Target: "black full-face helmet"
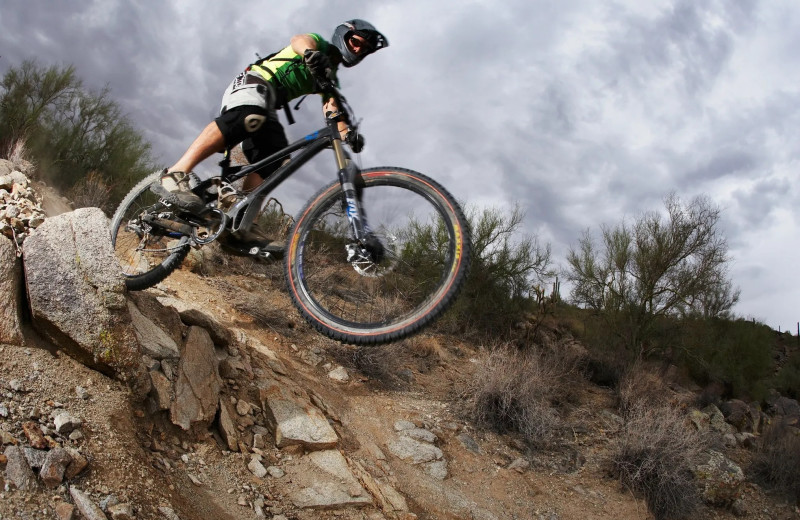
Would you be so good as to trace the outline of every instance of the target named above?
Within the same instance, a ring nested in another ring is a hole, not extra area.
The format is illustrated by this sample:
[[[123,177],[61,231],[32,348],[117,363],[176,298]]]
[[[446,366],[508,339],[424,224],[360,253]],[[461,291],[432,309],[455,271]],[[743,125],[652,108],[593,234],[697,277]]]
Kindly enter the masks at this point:
[[[351,67],[357,64],[366,56],[376,51],[389,45],[386,37],[382,34],[370,23],[360,19],[354,19],[343,23],[336,27],[332,36],[331,43],[338,49],[342,56],[342,62],[345,67]],[[350,38],[355,35],[362,37],[368,43],[369,51],[357,54],[354,52],[349,43]]]

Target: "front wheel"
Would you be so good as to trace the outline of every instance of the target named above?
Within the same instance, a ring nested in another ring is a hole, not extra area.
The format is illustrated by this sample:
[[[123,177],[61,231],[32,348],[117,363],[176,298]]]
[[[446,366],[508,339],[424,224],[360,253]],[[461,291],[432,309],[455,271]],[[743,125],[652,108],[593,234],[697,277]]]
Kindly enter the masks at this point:
[[[161,281],[180,265],[189,252],[188,235],[170,232],[162,227],[153,224],[154,219],[169,219],[173,216],[172,209],[164,205],[156,194],[148,190],[151,184],[158,181],[161,172],[155,172],[145,178],[132,188],[120,204],[111,220],[110,229],[112,244],[128,289],[139,290],[153,286]]]
[[[465,282],[470,263],[471,245],[468,225],[461,209],[451,195],[432,179],[411,170],[384,167],[361,171],[363,183],[361,202],[373,238],[380,242],[380,255],[356,254],[357,250],[366,251],[353,241],[340,183],[333,183],[316,194],[301,212],[290,235],[285,265],[290,295],[305,318],[320,332],[339,341],[356,344],[378,344],[400,339],[420,330],[448,308]]]

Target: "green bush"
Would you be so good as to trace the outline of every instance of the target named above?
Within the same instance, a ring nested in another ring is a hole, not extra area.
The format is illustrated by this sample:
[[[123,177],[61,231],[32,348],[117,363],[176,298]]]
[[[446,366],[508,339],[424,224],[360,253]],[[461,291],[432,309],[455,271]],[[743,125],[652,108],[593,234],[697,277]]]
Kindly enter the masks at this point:
[[[520,234],[519,229],[525,215],[517,205],[506,213],[497,209],[469,210],[467,214],[472,235],[473,253],[471,270],[463,290],[453,307],[438,323],[439,331],[471,335],[483,339],[507,339],[517,323],[525,320],[528,314],[537,309],[536,294],[551,277],[550,264],[550,245],[540,244],[536,236]],[[427,244],[436,243],[437,231],[428,226],[423,226],[414,232],[417,241],[423,248]]]
[[[65,192],[82,182],[90,172],[94,172],[95,180],[113,188],[109,193],[112,203],[121,199],[132,185],[145,175],[155,169],[150,154],[150,146],[136,130],[116,102],[111,99],[109,89],[105,88],[98,92],[92,92],[84,88],[73,67],[43,67],[32,61],[25,61],[18,67],[9,69],[0,83],[0,152],[7,154],[20,142],[25,142],[29,155],[38,165],[37,172],[41,177]]]
[[[695,380],[704,385],[713,382],[723,384],[732,396],[748,399],[761,399],[765,396],[766,384],[772,372],[772,353],[774,345],[773,331],[765,325],[741,319],[733,320],[714,320],[686,319],[681,322],[679,343],[680,349],[679,355]]]
[[[616,227],[602,226],[602,239],[599,246],[588,231],[580,240],[577,248],[569,251],[567,277],[573,283],[572,298],[573,303],[592,309],[603,319],[605,327],[629,350],[631,360],[659,350],[662,346],[654,340],[659,334],[659,327],[672,317],[699,316],[706,318],[727,316],[738,299],[738,293],[727,279],[727,244],[717,228],[721,211],[704,198],[696,198],[685,206],[673,195],[665,200],[666,218],[653,211],[640,216],[630,225],[624,222]]]
[[[775,378],[773,387],[782,394],[795,399],[800,399],[800,350],[793,354],[781,368]]]

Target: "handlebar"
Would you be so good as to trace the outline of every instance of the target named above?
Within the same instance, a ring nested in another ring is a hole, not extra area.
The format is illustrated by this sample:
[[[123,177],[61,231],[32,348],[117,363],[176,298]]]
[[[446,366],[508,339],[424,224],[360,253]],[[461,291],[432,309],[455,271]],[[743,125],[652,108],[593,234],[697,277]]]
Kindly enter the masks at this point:
[[[341,118],[351,129],[355,130],[358,126],[353,124],[351,114],[352,116],[352,110],[347,101],[336,86],[330,80],[322,80],[315,78],[315,80],[317,91],[323,95],[323,102],[326,95],[327,95],[333,98],[339,110],[337,117]]]

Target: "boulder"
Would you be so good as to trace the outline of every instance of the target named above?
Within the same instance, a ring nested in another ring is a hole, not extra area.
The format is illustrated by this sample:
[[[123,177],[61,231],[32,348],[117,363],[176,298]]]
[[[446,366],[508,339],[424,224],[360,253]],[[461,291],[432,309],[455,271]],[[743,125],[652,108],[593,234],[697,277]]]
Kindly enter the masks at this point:
[[[12,241],[0,236],[0,294],[7,295],[0,300],[0,343],[4,343],[16,345],[21,345],[23,341],[21,329],[22,291],[22,272],[21,263],[16,254],[16,248]]]
[[[725,402],[720,406],[720,410],[728,423],[732,425],[740,432],[754,432],[754,417],[749,405],[743,401],[737,399],[733,399]]]
[[[234,416],[230,403],[225,399],[220,399],[219,408],[219,431],[229,450],[234,452],[239,451],[239,437],[235,422],[233,418]]]
[[[129,301],[128,306],[135,334],[143,353],[154,359],[160,360],[166,358],[179,358],[180,356],[178,345],[171,337],[152,321],[143,314],[133,302]]]
[[[274,382],[267,382],[260,389],[262,405],[266,413],[268,424],[275,437],[275,445],[280,448],[291,445],[301,445],[311,450],[320,450],[334,447],[338,441],[338,436],[328,422],[324,415],[315,407],[309,403],[291,395],[285,388]]]
[[[370,494],[364,489],[359,481],[353,474],[344,456],[337,450],[323,450],[309,453],[300,459],[299,464],[287,467],[287,482],[288,494],[295,507],[302,508],[326,509],[369,505],[373,502]]]
[[[442,460],[443,456],[443,452],[437,447],[432,444],[404,436],[400,436],[388,443],[388,448],[390,452],[399,458],[414,464],[418,464]]]
[[[702,486],[702,497],[708,503],[714,505],[727,506],[732,504],[741,497],[745,480],[744,473],[740,467],[721,453],[712,450],[707,453],[705,462],[697,466],[694,471],[696,478]]]
[[[40,471],[40,477],[46,486],[53,488],[57,487],[63,481],[66,470],[72,460],[68,452],[64,449],[59,447],[49,451]]]
[[[155,324],[172,339],[176,345],[182,344],[186,331],[188,328],[181,320],[178,312],[174,307],[162,305],[155,296],[145,291],[133,291],[129,293],[130,299],[134,302],[138,310],[147,318]]]
[[[725,418],[721,411],[715,405],[711,404],[702,410],[709,418],[709,425],[711,430],[720,434],[733,433],[737,432],[731,424],[726,423]]]
[[[171,421],[185,430],[189,430],[194,424],[207,426],[214,420],[217,410],[222,382],[218,372],[217,362],[214,349],[214,345],[208,332],[200,327],[192,326],[189,330],[181,354],[175,386],[175,398],[171,406]]]
[[[38,487],[35,474],[29,465],[22,449],[16,446],[7,446],[4,453],[6,460],[6,480],[20,490],[34,490]]]
[[[215,344],[221,347],[228,347],[232,341],[232,334],[228,328],[220,324],[218,320],[203,310],[188,302],[170,297],[158,297],[158,302],[166,307],[170,307],[178,312],[183,323],[190,325],[202,327],[207,330]]]
[[[151,397],[154,410],[162,411],[170,409],[172,398],[172,384],[162,372],[155,370],[151,370],[149,373],[152,385]]]
[[[124,283],[111,244],[108,229],[108,220],[99,208],[84,208],[48,219],[32,233],[23,246],[24,270],[33,323],[40,332],[63,350],[90,367],[129,381],[136,394],[143,398],[149,388],[149,379],[139,363],[140,352],[126,303]]]
[[[107,520],[107,518],[101,509],[83,492],[74,487],[69,487],[70,494],[77,508],[80,512],[83,518],[87,520]]]
[[[800,404],[797,400],[782,396],[777,396],[769,401],[769,412],[774,415],[789,417],[796,417],[800,416]]]

